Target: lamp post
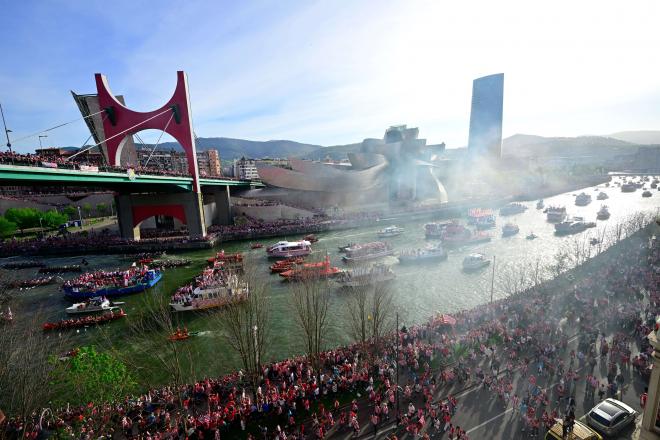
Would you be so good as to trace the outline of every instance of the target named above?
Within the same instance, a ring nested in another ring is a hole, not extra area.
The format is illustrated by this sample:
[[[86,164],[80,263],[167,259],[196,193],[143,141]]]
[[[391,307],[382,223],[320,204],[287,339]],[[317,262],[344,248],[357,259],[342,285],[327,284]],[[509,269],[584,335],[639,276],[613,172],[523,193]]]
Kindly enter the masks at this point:
[[[257,336],[258,328],[256,324],[253,328],[254,345],[255,359],[255,367],[256,371],[255,372],[256,376],[255,380],[255,384],[257,384],[260,376],[260,364],[258,344],[258,338]],[[257,391],[255,387],[255,395]]]
[[[47,135],[39,135],[38,137],[39,139],[40,149],[43,149],[42,143],[41,139],[43,138],[47,138],[49,136]]]
[[[42,231],[40,232],[44,232],[43,231],[42,217],[41,216],[39,218],[40,228]]]
[[[4,116],[4,112],[3,112],[1,104],[0,105],[0,114],[2,118],[5,133],[7,141],[7,144],[6,144],[8,148],[10,153],[12,153],[12,148],[11,143],[9,137],[9,133],[12,131],[8,129],[7,128]]]
[[[396,412],[397,424],[400,418],[399,397],[399,341],[400,337],[399,332],[399,313],[397,308],[396,317],[396,360],[395,358],[396,366],[396,386],[395,390],[396,400]]]
[[[494,254],[493,259],[493,264],[491,282],[491,289],[490,302],[492,305],[493,300],[494,286],[495,268],[495,264],[496,258]]]
[[[80,206],[77,206],[77,208],[79,215],[80,228],[82,229],[83,224],[82,219],[81,209]]]

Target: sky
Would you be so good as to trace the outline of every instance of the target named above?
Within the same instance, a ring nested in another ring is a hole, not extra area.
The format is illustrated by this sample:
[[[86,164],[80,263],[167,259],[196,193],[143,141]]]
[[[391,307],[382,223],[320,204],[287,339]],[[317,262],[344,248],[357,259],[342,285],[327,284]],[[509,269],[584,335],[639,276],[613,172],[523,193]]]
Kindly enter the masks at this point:
[[[195,133],[201,137],[230,137],[257,140],[286,139],[321,145],[353,143],[368,137],[382,137],[388,125],[406,124],[420,128],[420,136],[432,143],[445,142],[449,148],[467,145],[472,79],[490,74],[504,72],[504,136],[522,133],[549,136],[570,136],[642,129],[660,129],[660,34],[657,30],[660,1],[530,1],[350,0],[304,1],[274,0],[236,1],[104,1],[74,0],[24,1],[0,0],[3,21],[0,27],[0,101],[13,139],[81,117],[69,93],[95,93],[94,73],[105,73],[114,94],[124,94],[128,107],[145,112],[159,107],[171,97],[178,69],[188,73]],[[43,146],[81,146],[89,134],[82,120],[49,132]],[[17,151],[31,151],[40,144],[37,136],[13,144]],[[160,134],[155,130],[141,133],[145,142],[154,142]]]

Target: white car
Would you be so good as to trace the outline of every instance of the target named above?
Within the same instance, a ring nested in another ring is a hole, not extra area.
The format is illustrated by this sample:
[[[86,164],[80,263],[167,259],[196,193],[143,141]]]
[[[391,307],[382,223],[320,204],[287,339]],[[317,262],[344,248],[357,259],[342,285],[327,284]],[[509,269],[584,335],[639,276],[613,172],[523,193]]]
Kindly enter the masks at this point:
[[[598,404],[587,413],[586,418],[588,425],[607,436],[614,436],[627,426],[634,422],[637,415],[637,411],[621,401],[609,398]]]

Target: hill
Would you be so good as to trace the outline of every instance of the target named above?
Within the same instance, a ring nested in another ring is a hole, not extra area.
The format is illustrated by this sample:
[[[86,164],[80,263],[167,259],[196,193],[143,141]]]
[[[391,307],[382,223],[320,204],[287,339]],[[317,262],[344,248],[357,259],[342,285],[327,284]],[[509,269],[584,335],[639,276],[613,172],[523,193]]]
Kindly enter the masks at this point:
[[[197,138],[196,143],[198,151],[204,151],[210,149],[217,149],[220,155],[221,160],[231,160],[243,157],[258,158],[268,157],[275,158],[285,158],[291,156],[302,156],[321,147],[317,145],[307,144],[286,140],[254,141],[239,139],[219,137],[212,137],[210,138]],[[180,145],[176,142],[165,142],[158,145],[158,150],[180,150]],[[148,144],[144,147],[153,147],[153,144]],[[136,148],[144,145],[142,144],[136,144]]]
[[[622,154],[629,154],[635,152],[630,148],[636,148],[637,144],[609,137],[599,136],[555,137],[545,137],[532,135],[516,134],[503,140],[502,152],[504,156],[527,157],[533,156],[542,157],[588,156],[601,155],[606,155],[610,156]]]
[[[636,131],[625,131],[614,133],[607,136],[613,138],[620,140],[637,144],[642,144],[646,145],[651,144],[660,144],[660,130],[640,130]]]

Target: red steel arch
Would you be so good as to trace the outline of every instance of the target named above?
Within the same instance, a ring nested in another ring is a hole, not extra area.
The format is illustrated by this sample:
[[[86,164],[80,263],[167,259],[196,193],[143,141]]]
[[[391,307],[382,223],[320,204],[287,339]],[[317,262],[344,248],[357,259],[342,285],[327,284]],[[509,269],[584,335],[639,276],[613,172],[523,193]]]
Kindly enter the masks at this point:
[[[168,204],[170,205],[150,205],[134,206],[132,207],[133,221],[133,227],[138,226],[143,221],[153,216],[162,215],[176,218],[184,224],[187,224],[187,221],[184,208],[180,205]]]
[[[184,149],[188,162],[188,170],[193,179],[193,191],[199,193],[198,171],[195,142],[192,126],[192,119],[186,73],[178,70],[176,87],[170,100],[159,109],[148,112],[138,112],[130,109],[121,104],[114,96],[110,90],[106,76],[99,73],[95,74],[96,84],[100,108],[106,111],[106,116],[103,120],[103,127],[110,165],[119,165],[120,154],[126,137],[146,129],[155,129],[164,131],[176,139]]]

